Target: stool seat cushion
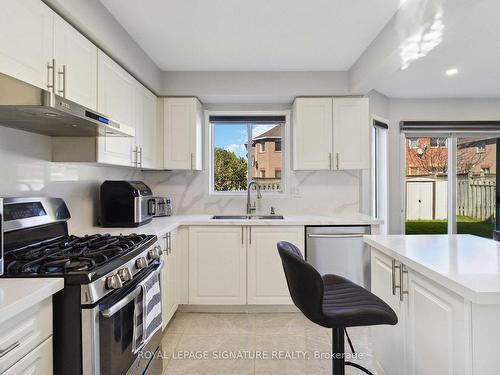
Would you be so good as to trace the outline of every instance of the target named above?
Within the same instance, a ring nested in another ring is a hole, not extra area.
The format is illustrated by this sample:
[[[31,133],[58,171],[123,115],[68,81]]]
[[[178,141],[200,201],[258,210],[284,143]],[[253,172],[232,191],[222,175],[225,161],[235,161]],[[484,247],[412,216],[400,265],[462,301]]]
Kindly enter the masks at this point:
[[[398,323],[398,318],[392,309],[382,300],[367,290],[345,278],[335,275],[322,275],[324,288],[323,291],[323,318],[322,325],[332,328],[363,326],[385,324],[394,325]]]

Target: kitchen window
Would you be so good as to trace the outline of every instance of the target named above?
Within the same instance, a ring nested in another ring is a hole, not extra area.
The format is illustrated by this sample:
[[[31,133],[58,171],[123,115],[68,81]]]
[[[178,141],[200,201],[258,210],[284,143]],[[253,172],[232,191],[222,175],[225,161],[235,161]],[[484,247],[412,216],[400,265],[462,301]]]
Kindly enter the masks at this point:
[[[283,180],[281,172],[284,168],[285,161],[282,153],[276,154],[272,152],[266,152],[266,147],[276,147],[277,142],[281,151],[281,144],[284,138],[285,116],[210,116],[209,121],[211,140],[211,147],[210,190],[212,194],[227,193],[234,194],[245,193],[249,182],[253,179],[260,185],[262,192],[283,193]]]

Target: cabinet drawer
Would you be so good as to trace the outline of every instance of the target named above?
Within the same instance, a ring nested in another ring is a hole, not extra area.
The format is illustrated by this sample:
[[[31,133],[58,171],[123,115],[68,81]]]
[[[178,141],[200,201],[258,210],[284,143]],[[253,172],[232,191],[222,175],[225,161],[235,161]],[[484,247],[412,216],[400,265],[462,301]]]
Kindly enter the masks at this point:
[[[52,335],[52,326],[53,322],[52,315],[52,298],[48,298],[38,304],[24,311],[13,318],[1,324],[0,325],[0,373],[6,370],[14,364],[22,359],[27,359],[26,355],[30,352],[50,336]],[[14,375],[19,372],[13,372]]]
[[[32,351],[3,374],[6,375],[48,375],[53,374],[52,337],[50,337]]]

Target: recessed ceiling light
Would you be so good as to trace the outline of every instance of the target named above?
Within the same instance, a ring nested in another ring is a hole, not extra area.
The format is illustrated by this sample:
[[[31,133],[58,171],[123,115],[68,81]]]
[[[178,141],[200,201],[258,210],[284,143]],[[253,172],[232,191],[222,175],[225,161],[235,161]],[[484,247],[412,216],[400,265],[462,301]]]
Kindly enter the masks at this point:
[[[448,76],[452,76],[457,74],[458,73],[458,69],[456,68],[449,68],[451,69],[446,70],[445,74]]]

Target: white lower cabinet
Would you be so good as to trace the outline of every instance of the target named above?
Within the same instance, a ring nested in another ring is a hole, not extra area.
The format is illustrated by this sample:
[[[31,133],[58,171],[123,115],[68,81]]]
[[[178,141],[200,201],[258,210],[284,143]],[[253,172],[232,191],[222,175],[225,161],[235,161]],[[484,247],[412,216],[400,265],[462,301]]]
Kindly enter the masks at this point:
[[[52,374],[52,335],[53,331],[52,298],[48,298],[23,311],[6,321],[0,323],[0,373],[12,375],[16,374],[38,374],[42,375]]]
[[[281,260],[277,248],[277,241],[287,241],[294,244],[302,250],[304,249],[304,227],[284,226],[251,226],[247,228],[248,232],[247,265],[247,304],[292,304],[293,302],[290,296]]]
[[[53,373],[53,346],[52,337],[47,339],[5,372],[4,375],[48,375]]]
[[[178,270],[179,257],[176,245],[176,232],[174,231],[166,234],[159,239],[162,250],[162,254],[164,265],[161,274],[162,313],[163,329],[168,324],[177,310],[179,305],[177,276]]]
[[[402,370],[405,366],[404,336],[403,307],[400,300],[399,293],[393,294],[392,281],[393,283],[392,263],[392,259],[384,254],[372,250],[371,259],[371,284],[372,292],[386,302],[395,312],[399,321],[397,325],[393,326],[372,326],[371,331],[373,342],[373,354],[379,367],[379,372],[386,375],[405,374]],[[400,281],[395,280],[396,284]]]
[[[189,304],[236,305],[246,303],[246,243],[245,228],[240,226],[201,226],[197,227],[190,227],[189,234]]]
[[[372,292],[388,303],[398,316],[399,321],[396,326],[372,326],[373,354],[378,373],[390,375],[396,374],[417,375],[461,375],[470,374],[472,351],[470,347],[470,304],[461,297],[401,264],[379,251],[372,249]]]
[[[468,338],[467,328],[470,323],[470,315],[467,311],[467,306],[461,297],[437,285],[431,281],[410,270],[408,274],[408,288],[403,284],[403,289],[408,291],[407,335],[408,375],[441,375],[445,374],[462,375],[469,374],[467,367],[467,356],[472,353],[468,348],[467,342]]]
[[[207,226],[203,227],[190,227],[189,232],[189,304],[217,304],[228,305],[251,304],[292,304],[285,278],[283,269],[276,245],[278,241],[289,241],[302,248],[304,244],[304,226]]]

